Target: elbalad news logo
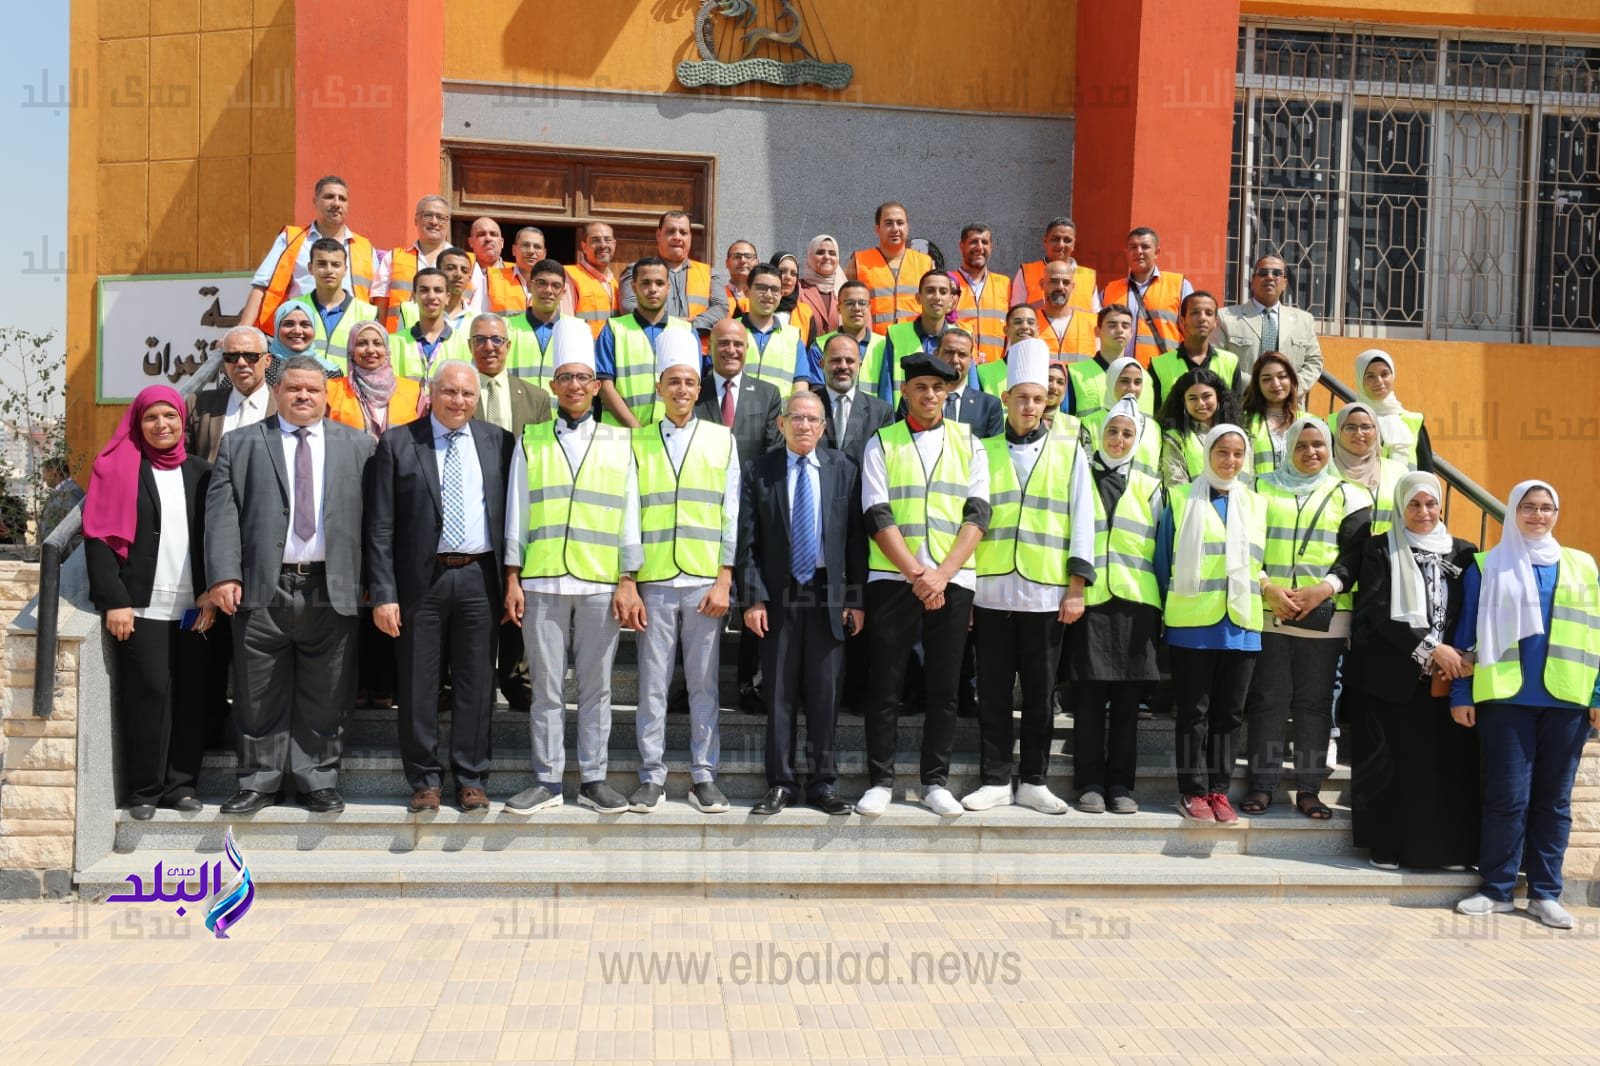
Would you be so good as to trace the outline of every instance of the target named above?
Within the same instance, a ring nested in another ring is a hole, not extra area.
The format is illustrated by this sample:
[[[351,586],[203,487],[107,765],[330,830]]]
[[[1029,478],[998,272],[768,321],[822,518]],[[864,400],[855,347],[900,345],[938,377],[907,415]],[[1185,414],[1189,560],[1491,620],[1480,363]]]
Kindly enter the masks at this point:
[[[247,863],[236,843],[231,826],[225,832],[224,849],[226,858],[236,872],[225,886],[222,881],[222,862],[218,861],[193,867],[184,867],[159,861],[154,866],[149,887],[140,875],[130,874],[126,879],[133,887],[133,891],[107,896],[106,903],[178,903],[175,914],[182,919],[188,912],[183,903],[198,903],[209,900],[204,921],[205,927],[218,939],[229,939],[228,930],[236,927],[249,911],[255,899],[254,882]]]

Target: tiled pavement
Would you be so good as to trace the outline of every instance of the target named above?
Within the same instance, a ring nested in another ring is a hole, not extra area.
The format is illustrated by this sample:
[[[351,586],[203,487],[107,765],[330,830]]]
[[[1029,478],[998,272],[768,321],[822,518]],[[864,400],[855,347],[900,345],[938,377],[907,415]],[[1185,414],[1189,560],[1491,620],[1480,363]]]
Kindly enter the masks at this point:
[[[211,938],[195,912],[180,920],[159,904],[38,903],[0,905],[0,1063],[17,1064],[544,1062],[935,1063],[1174,1062],[1304,1063],[1406,1061],[1584,1063],[1600,1060],[1600,910],[1577,911],[1578,929],[1551,934],[1521,914],[1469,921],[1444,910],[1386,906],[1165,900],[861,900],[559,898],[555,900],[273,900],[268,890],[225,942]]]

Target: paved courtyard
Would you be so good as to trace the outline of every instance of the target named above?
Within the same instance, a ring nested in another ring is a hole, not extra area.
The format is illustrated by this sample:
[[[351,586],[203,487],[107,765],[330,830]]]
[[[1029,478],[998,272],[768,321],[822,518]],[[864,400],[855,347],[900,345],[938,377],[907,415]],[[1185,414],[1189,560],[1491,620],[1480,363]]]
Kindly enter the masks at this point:
[[[1467,920],[1444,910],[1368,904],[1250,903],[1218,900],[1078,901],[686,899],[273,899],[268,887],[223,941],[203,928],[203,905],[179,918],[167,904],[58,902],[0,905],[0,1062],[23,1064],[540,1062],[833,1063],[1102,1063],[1109,1060],[1266,1063],[1409,1061],[1594,1064],[1600,1052],[1600,910],[1576,910],[1577,929],[1553,934],[1521,914]]]

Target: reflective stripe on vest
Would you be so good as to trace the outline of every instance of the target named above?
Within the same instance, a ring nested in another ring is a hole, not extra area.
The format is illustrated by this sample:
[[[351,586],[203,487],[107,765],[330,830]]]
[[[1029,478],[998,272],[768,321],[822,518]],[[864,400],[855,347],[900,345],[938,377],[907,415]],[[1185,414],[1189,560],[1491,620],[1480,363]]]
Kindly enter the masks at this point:
[[[1153,417],[1147,416],[1142,423],[1135,443],[1132,469],[1159,481],[1160,475],[1162,440],[1163,435]],[[1082,418],[1082,424],[1088,436],[1087,446],[1096,450],[1100,446],[1104,427],[1109,418],[1109,412],[1103,409]]]
[[[1274,472],[1286,458],[1287,453],[1291,446],[1289,442],[1285,441],[1283,454],[1278,451],[1278,446],[1273,439],[1267,420],[1259,415],[1249,416],[1247,428],[1250,434],[1252,449],[1252,467],[1254,475],[1259,478]],[[1304,417],[1305,411],[1295,413],[1295,418]]]
[[[892,270],[879,249],[861,249],[854,253],[855,278],[871,287],[872,330],[883,335],[892,324],[920,316],[921,309],[916,300],[918,285],[923,275],[935,268],[929,255],[908,247],[903,251],[899,272]]]
[[[982,289],[980,298],[964,277],[953,273],[960,287],[955,313],[957,323],[968,332],[974,334],[980,365],[1000,360],[1005,352],[1005,317],[1009,307],[1010,281],[993,272],[988,272]]]
[[[487,291],[485,295],[485,311],[508,317],[523,312],[526,308],[526,292],[517,278],[513,265],[502,263],[484,270]]]
[[[717,424],[696,418],[680,470],[674,473],[659,423],[631,434],[641,500],[641,536],[644,558],[636,579],[641,582],[668,580],[681,573],[710,580],[717,578],[722,564],[723,491],[727,481],[727,465],[735,443],[730,430]]]
[[[1600,673],[1600,577],[1593,556],[1575,549],[1562,548],[1548,629],[1548,649],[1543,672],[1544,688],[1558,700],[1585,708],[1590,707],[1596,680]],[[1523,681],[1519,646],[1506,649],[1506,658],[1496,663],[1479,662],[1473,675],[1473,699],[1475,703],[1511,699],[1522,689]],[[1475,556],[1482,573],[1486,553]]]
[[[573,303],[575,316],[587,323],[596,339],[607,320],[620,312],[619,289],[614,282],[609,286],[581,264],[564,267],[574,292]]]
[[[1174,587],[1169,587],[1164,616],[1167,626],[1191,628],[1210,626],[1222,620],[1225,615],[1242,628],[1259,631],[1263,628],[1263,604],[1258,588],[1252,591],[1249,615],[1241,618],[1227,601],[1228,577],[1226,566],[1226,526],[1211,501],[1209,484],[1199,483],[1169,489],[1169,504],[1172,514],[1175,547],[1182,524],[1184,512],[1196,492],[1202,498],[1194,504],[1203,507],[1204,545],[1200,562],[1200,592],[1193,596],[1178,595]],[[1228,507],[1244,506],[1252,558],[1258,566],[1264,556],[1266,535],[1266,505],[1253,491],[1242,489],[1228,493]]]
[[[1157,513],[1160,485],[1155,477],[1135,469],[1127,476],[1127,484],[1108,522],[1098,489],[1093,494],[1095,513],[1095,581],[1085,589],[1085,606],[1094,606],[1115,598],[1159,608],[1161,603],[1154,563],[1156,549]]]
[[[662,417],[656,389],[657,377],[655,372],[656,356],[654,346],[632,312],[610,319],[614,341],[615,367],[614,388],[642,427],[650,425]],[[688,321],[678,318],[668,318],[665,329],[693,330]],[[615,416],[606,410],[603,420],[609,424],[619,424]]]
[[[621,534],[631,447],[631,432],[625,428],[598,425],[574,477],[567,455],[555,434],[554,421],[527,425],[522,442],[526,460],[528,515],[527,540],[521,574],[524,578],[567,577],[613,585],[619,580]]]
[[[709,309],[711,293],[711,270],[708,264],[690,260],[687,263],[687,275],[685,279],[685,290],[687,309],[685,317],[692,321]]]
[[[1035,305],[1035,311],[1038,323],[1038,336],[1050,347],[1053,357],[1071,363],[1086,360],[1092,361],[1096,353],[1098,342],[1095,330],[1096,321],[1093,312],[1073,308],[1064,333],[1057,332],[1046,308],[1042,305]]]
[[[433,368],[449,358],[471,362],[465,331],[455,331],[438,345],[431,360],[424,358],[420,345],[411,335],[408,325],[402,332],[390,336],[389,341],[391,363],[396,376],[426,381],[430,380]]]
[[[514,376],[528,383],[549,389],[548,380],[553,374],[555,368],[549,364],[549,349],[540,342],[536,328],[530,325],[525,311],[508,319],[507,326],[509,346],[506,358],[506,369]]]
[[[1400,480],[1409,472],[1409,468],[1401,461],[1380,458],[1379,463],[1380,476],[1378,490],[1374,492],[1355,482],[1346,480],[1362,489],[1372,501],[1372,519],[1370,531],[1374,536],[1386,533],[1395,523],[1396,517],[1393,502],[1395,490]]]
[[[385,303],[384,320],[385,329],[392,335],[400,330],[400,307],[412,299],[414,288],[414,277],[418,267],[418,255],[414,247],[392,250],[390,258],[390,275]]]
[[[1006,362],[1002,359],[996,361],[979,365],[976,372],[981,390],[1001,400],[1007,387],[1008,371]]]
[[[352,299],[340,319],[331,336],[327,333],[322,317],[317,311],[313,298],[308,295],[294,298],[290,303],[303,307],[311,320],[314,332],[312,347],[332,364],[338,366],[348,374],[349,370],[347,352],[349,335],[354,325],[364,321],[377,320],[377,310],[373,305],[357,299]]]
[[[787,396],[792,390],[801,341],[800,334],[794,327],[784,326],[773,329],[768,335],[764,349],[758,346],[755,333],[746,325],[748,343],[744,371],[755,379],[769,383],[779,390],[780,396]]]
[[[1314,493],[1302,503],[1293,493],[1268,482],[1259,483],[1257,491],[1267,506],[1267,534],[1264,572],[1276,585],[1291,589],[1308,588],[1321,582],[1337,560],[1340,548],[1338,538],[1341,525],[1348,515],[1367,506],[1365,494],[1354,490],[1344,481],[1336,481],[1329,489]],[[1353,587],[1348,586],[1334,597],[1335,610],[1348,611],[1353,608]],[[1318,515],[1315,527],[1308,530],[1305,525]]]
[[[275,267],[264,295],[255,325],[269,335],[273,336],[273,322],[276,311],[288,297],[288,290],[294,279],[298,256],[308,237],[309,227],[304,228],[289,226],[282,232],[287,238],[286,246]],[[358,300],[370,302],[370,290],[374,269],[374,253],[371,243],[365,237],[352,233],[346,243],[347,255],[347,277],[352,295]]]
[[[1181,448],[1188,477],[1192,480],[1198,478],[1204,469],[1205,459],[1200,436],[1191,431],[1183,433],[1180,443],[1177,430],[1166,430],[1163,435],[1165,444],[1169,442]]]
[[[1163,401],[1172,391],[1181,377],[1196,367],[1183,356],[1181,348],[1157,356],[1149,366],[1149,372],[1156,380],[1160,397]],[[1220,377],[1227,388],[1235,390],[1238,376],[1238,360],[1235,354],[1224,349],[1213,348],[1201,367],[1212,371]]]
[[[890,510],[909,551],[914,557],[926,541],[930,556],[937,565],[948,556],[961,526],[964,507],[970,490],[971,439],[968,427],[948,419],[943,421],[945,443],[929,477],[907,422],[894,422],[876,432],[884,457]],[[869,566],[872,571],[900,574],[873,539],[869,546]],[[976,565],[970,556],[961,569],[972,571]]]
[[[1126,275],[1108,282],[1102,295],[1102,305],[1121,303],[1134,312],[1136,342],[1133,354],[1146,367],[1162,350],[1151,333],[1143,309],[1147,308],[1168,350],[1176,348],[1181,342],[1183,333],[1179,316],[1184,276],[1175,272],[1161,272],[1144,291],[1144,301],[1130,298],[1129,279]]]
[[[992,514],[989,526],[974,553],[976,572],[981,580],[1016,573],[1030,582],[1064,588],[1068,583],[1068,552],[1071,536],[1071,491],[1074,463],[1080,447],[1075,435],[1049,433],[1024,486],[1019,483],[1004,435],[980,441],[987,454]]]

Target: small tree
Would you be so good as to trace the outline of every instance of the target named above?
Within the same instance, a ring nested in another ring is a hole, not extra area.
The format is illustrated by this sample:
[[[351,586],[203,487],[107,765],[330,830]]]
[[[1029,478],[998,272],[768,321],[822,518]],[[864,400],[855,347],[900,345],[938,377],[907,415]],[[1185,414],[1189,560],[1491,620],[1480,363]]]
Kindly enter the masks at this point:
[[[28,521],[36,521],[48,493],[41,468],[45,459],[58,456],[72,460],[66,438],[64,358],[55,346],[55,330],[40,334],[13,327],[0,327],[0,418],[12,440],[0,452],[0,477],[3,481],[3,497],[19,498]],[[0,521],[8,521],[18,508],[10,500],[0,499]],[[28,538],[25,530],[9,530],[17,543],[40,540],[38,535]]]

